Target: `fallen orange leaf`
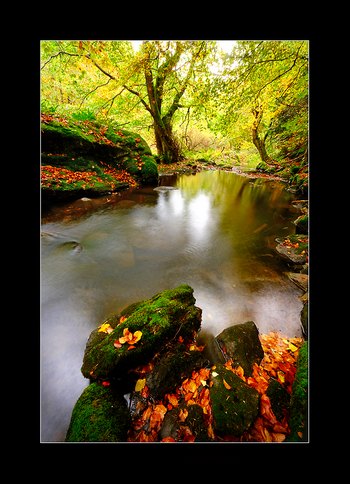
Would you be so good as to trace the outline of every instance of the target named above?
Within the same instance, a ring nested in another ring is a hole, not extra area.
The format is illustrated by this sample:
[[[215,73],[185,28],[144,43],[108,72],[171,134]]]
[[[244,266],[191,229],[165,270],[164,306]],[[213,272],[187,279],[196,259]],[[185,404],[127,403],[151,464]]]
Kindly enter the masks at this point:
[[[170,437],[166,437],[161,440],[161,442],[176,442],[176,441],[173,437],[169,436]]]
[[[227,390],[231,390],[232,387],[227,383],[225,379],[223,379],[223,383],[225,387]]]
[[[172,406],[177,407],[179,403],[178,402],[178,397],[174,394],[167,394],[167,398],[169,402]]]

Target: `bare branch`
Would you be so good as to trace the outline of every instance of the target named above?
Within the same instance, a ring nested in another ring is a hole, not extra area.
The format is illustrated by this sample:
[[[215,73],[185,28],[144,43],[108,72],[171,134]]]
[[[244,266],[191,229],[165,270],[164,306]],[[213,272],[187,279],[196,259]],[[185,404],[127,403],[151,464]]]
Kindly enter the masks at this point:
[[[110,103],[110,107],[109,107],[107,112],[109,113],[110,109],[111,109],[116,98],[120,95],[121,95],[124,90],[124,88],[114,96],[108,100],[103,104],[99,110],[99,111],[101,110]]]
[[[154,115],[151,109],[148,105],[144,100],[139,92],[135,91],[127,86],[125,85],[122,86],[131,93],[137,96],[140,100],[142,104],[143,104],[147,111],[149,111],[153,118]]]
[[[80,109],[83,103],[89,95],[90,95],[98,89],[98,88],[106,86],[110,81],[112,79],[108,79],[108,81],[106,83],[96,86],[93,90],[89,92],[84,96],[83,97],[83,98],[79,106],[79,110]]]
[[[95,60],[91,58],[90,54],[86,54],[85,57],[89,59],[98,69],[111,79],[115,81],[117,81],[117,78],[108,72],[98,64]]]
[[[61,51],[56,54],[52,55],[44,64],[41,68],[41,70],[54,58],[58,56],[65,55],[77,57],[81,57],[81,55],[80,54],[76,54],[64,51]]]

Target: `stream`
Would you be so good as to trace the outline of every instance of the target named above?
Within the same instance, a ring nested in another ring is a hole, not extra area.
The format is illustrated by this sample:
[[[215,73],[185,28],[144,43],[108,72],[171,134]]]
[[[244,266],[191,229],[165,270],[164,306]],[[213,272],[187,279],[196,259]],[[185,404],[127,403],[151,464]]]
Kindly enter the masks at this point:
[[[41,302],[40,345],[41,357],[41,442],[64,442],[73,406],[89,382],[80,373],[85,346],[91,331],[114,313],[119,312],[129,304],[151,297],[158,292],[185,283],[193,287],[197,306],[203,309],[201,333],[215,336],[230,325],[253,320],[262,334],[277,330],[287,337],[300,337],[301,290],[289,280],[285,273],[288,269],[274,250],[275,239],[296,232],[293,222],[299,214],[291,204],[295,196],[281,182],[263,179],[254,179],[223,171],[203,171],[197,174],[160,176],[159,187],[145,187],[93,199],[80,199],[73,202],[54,206],[42,214],[41,259]]]

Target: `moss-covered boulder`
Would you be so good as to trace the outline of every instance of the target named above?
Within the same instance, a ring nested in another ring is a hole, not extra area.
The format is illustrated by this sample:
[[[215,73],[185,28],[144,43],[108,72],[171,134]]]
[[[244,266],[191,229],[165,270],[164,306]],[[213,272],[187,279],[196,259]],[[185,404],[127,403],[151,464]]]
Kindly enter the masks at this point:
[[[293,442],[308,441],[308,343],[306,340],[300,348],[297,363],[295,378],[293,383],[290,404],[290,418],[289,422],[290,430],[290,434],[287,440]]]
[[[239,437],[251,426],[258,415],[260,398],[258,391],[246,384],[241,378],[220,363],[211,373],[211,379],[212,385],[210,388],[210,395],[212,406],[214,432],[219,436],[230,436]]]
[[[259,333],[258,329],[253,321],[247,321],[247,322],[231,326],[222,331],[216,338],[216,340],[222,352],[227,360],[232,359],[234,366],[240,366],[243,368],[245,376],[251,376],[254,363],[259,365],[264,356],[264,352],[259,337]]]
[[[44,197],[54,193],[56,197],[68,196],[77,191],[80,196],[90,196],[94,193],[101,194],[128,186],[129,181],[122,177],[116,177],[114,170],[127,173],[140,183],[146,184],[158,183],[158,169],[156,161],[147,143],[139,134],[124,130],[100,125],[99,123],[90,121],[79,121],[42,114],[41,135],[41,163],[45,177],[42,188],[42,193]],[[46,181],[50,174],[46,167],[54,167],[62,169],[62,173],[54,170],[52,180]],[[71,176],[63,171],[65,169],[74,172],[85,172],[84,178],[77,176]]]
[[[294,223],[296,227],[296,233],[299,234],[303,234],[308,235],[308,215],[307,213],[299,216],[294,222]]]
[[[201,324],[201,309],[195,306],[195,299],[193,295],[193,289],[189,286],[184,284],[174,289],[161,292],[149,299],[130,305],[119,314],[114,315],[107,319],[89,339],[85,351],[81,370],[84,376],[93,380],[118,378],[136,366],[146,363],[161,350],[166,348],[167,344],[180,336],[186,341],[192,339],[199,329]],[[106,327],[106,332],[100,330]]]
[[[93,383],[86,387],[77,401],[73,409],[69,426],[66,436],[66,442],[123,442],[127,441],[127,434],[130,423],[130,416],[126,400],[122,395],[110,387],[105,387],[97,383]]]

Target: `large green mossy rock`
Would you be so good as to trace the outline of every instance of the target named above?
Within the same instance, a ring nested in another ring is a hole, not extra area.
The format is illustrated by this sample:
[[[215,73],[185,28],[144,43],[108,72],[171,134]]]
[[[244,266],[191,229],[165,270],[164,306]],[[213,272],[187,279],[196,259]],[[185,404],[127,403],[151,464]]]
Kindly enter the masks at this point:
[[[254,363],[259,365],[264,356],[264,352],[260,341],[258,329],[253,321],[247,321],[247,322],[231,326],[222,331],[216,338],[216,340],[226,360],[232,359],[234,366],[240,366],[243,368],[245,376],[251,376]]]
[[[127,404],[125,398],[110,387],[105,387],[96,383],[92,383],[83,390],[73,409],[70,424],[66,436],[66,442],[123,442],[127,441],[127,434],[130,423],[130,416]]]
[[[289,422],[290,430],[290,434],[287,440],[294,442],[300,442],[308,441],[308,343],[306,340],[301,347],[299,352],[295,377],[292,388],[291,400],[290,401],[290,418]]]
[[[145,364],[160,351],[166,349],[166,345],[182,336],[185,340],[192,340],[200,328],[202,310],[196,306],[192,288],[185,284],[174,289],[161,292],[149,299],[130,305],[119,314],[111,316],[104,322],[114,328],[109,334],[99,332],[98,329],[93,331],[87,343],[81,370],[84,376],[91,379],[111,379],[120,377],[128,371],[141,364]],[[133,334],[137,331],[142,333],[140,340],[136,342],[132,349],[126,342],[117,348],[114,343],[122,337],[126,329]]]
[[[220,363],[211,374],[211,380],[213,383],[210,389],[210,395],[212,406],[214,429],[215,433],[220,436],[230,436],[239,437],[251,426],[258,415],[260,398],[258,391],[246,384],[241,378]]]
[[[153,183],[158,181],[158,167],[150,148],[145,140],[137,133],[119,129],[118,130],[102,126],[95,122],[87,121],[82,122],[45,117],[41,127],[41,163],[69,169],[73,171],[90,171],[100,175],[100,170],[108,166],[120,170],[125,170],[143,183]]]

